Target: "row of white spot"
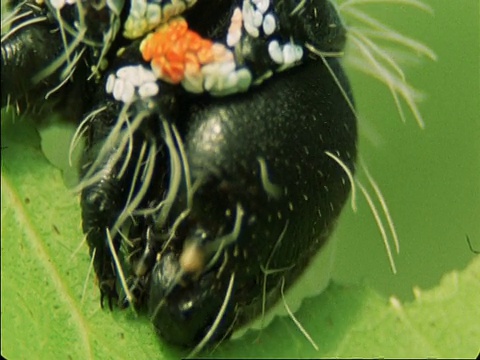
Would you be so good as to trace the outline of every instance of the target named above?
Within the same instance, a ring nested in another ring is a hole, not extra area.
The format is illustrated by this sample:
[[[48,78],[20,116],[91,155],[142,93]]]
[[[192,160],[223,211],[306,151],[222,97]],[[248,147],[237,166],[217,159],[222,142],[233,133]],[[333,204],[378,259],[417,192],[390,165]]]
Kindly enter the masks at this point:
[[[231,60],[218,61],[202,66],[200,72],[191,73],[187,71],[181,85],[188,91],[194,93],[207,92],[215,96],[222,96],[245,91],[252,85],[252,73],[246,68],[238,68],[233,56]],[[156,80],[162,78],[162,74],[155,73],[139,65],[123,67],[108,77],[106,87],[107,93],[112,94],[115,100],[130,103],[137,98],[145,98],[157,95],[159,90]],[[227,46],[234,47],[242,37],[242,26],[251,37],[259,37],[259,29],[261,25],[265,35],[270,35],[276,30],[276,19],[274,14],[266,11],[270,8],[271,0],[244,0],[242,10],[236,8],[233,13],[230,26],[227,35]],[[280,44],[277,40],[273,39],[268,44],[268,52],[271,59],[283,69],[291,66],[303,58],[303,48],[293,43]],[[148,11],[147,0],[133,0],[130,15],[143,16]],[[171,4],[176,6],[184,2],[181,0],[172,0]],[[187,6],[191,6],[196,0],[186,0]]]
[[[268,46],[268,51],[270,56],[275,63],[288,67],[301,60],[303,56],[303,49],[301,46],[291,43],[280,45],[277,40],[272,40]]]
[[[244,91],[250,87],[252,79],[250,71],[244,68],[236,69],[236,65],[233,61],[221,63],[213,63],[202,67],[201,72],[197,77],[187,74],[182,82],[183,87],[188,91],[195,93],[201,93],[206,91],[215,96],[223,96]],[[105,88],[107,94],[111,94],[116,100],[127,104],[131,103],[137,99],[145,99],[159,94],[159,87],[157,83],[157,74],[141,65],[132,65],[123,67],[117,70],[115,74],[110,74],[107,80]]]
[[[110,74],[107,79],[106,88],[106,92],[113,95],[116,100],[127,104],[132,102],[138,98],[144,99],[158,94],[159,90],[158,84],[156,83],[157,79],[153,72],[140,65],[134,66],[132,65],[123,67],[117,70],[115,74]]]
[[[220,63],[213,63],[206,65],[201,68],[201,72],[205,79],[203,86],[204,91],[206,91],[215,96],[223,96],[246,91],[250,87],[252,80],[251,72],[245,68],[236,69],[236,64],[233,60],[228,62]],[[188,88],[185,83],[183,83],[184,87],[188,90]]]

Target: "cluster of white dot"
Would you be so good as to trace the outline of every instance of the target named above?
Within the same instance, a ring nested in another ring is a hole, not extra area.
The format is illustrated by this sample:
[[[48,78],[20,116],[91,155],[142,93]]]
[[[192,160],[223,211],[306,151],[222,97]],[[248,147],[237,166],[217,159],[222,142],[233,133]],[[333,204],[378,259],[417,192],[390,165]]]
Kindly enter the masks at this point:
[[[231,18],[230,26],[228,30],[226,42],[229,47],[233,47],[238,44],[242,36],[242,25],[248,35],[254,38],[259,38],[261,29],[264,35],[269,36],[273,34],[277,28],[277,20],[273,10],[269,10],[271,6],[271,0],[243,0],[242,9],[238,8],[235,9]],[[272,38],[268,45],[268,52],[272,60],[283,69],[291,66],[302,59],[303,55],[303,48],[291,42],[282,45],[277,40]]]
[[[234,52],[220,43],[213,45],[216,61],[203,65],[200,70],[190,72],[186,69],[182,85],[187,91],[194,93],[207,92],[215,96],[223,96],[248,90],[252,83],[252,74],[249,69],[242,67],[238,68]],[[272,0],[243,0],[242,8],[236,8],[232,15],[226,41],[227,47],[234,47],[244,34],[258,39],[262,31],[267,38],[277,30],[277,18],[271,8]],[[181,13],[198,0],[132,0],[130,12],[125,27],[125,36],[131,38],[140,37],[161,23]],[[163,76],[139,65],[121,67],[116,73],[109,76],[107,80],[106,91],[118,101],[129,103],[138,98],[147,98],[158,94],[159,89],[156,80]],[[279,65],[278,71],[292,66],[303,58],[303,48],[290,41],[282,45],[273,35],[268,43],[268,53],[273,62]],[[54,0],[58,1],[77,1],[75,0]]]
[[[279,44],[278,40],[272,40],[268,45],[268,51],[270,56],[275,63],[288,67],[301,60],[303,56],[303,48],[300,46],[293,43],[287,43],[283,45]]]
[[[266,36],[271,34],[275,31],[276,27],[276,20],[274,14],[271,12],[266,13],[270,6],[271,0],[243,0],[242,12],[244,23],[244,27],[248,34],[254,38],[258,37],[260,34],[259,28],[261,27]]]
[[[116,100],[127,104],[133,102],[135,99],[140,98],[144,99],[158,94],[159,90],[158,85],[156,82],[157,79],[154,73],[150,70],[140,65],[135,66],[126,66],[117,70],[115,74],[110,74],[106,83],[106,93],[111,94]]]
[[[252,80],[251,72],[245,68],[236,69],[236,65],[234,61],[222,63],[213,63],[202,67],[202,74],[205,76],[204,89],[211,94],[215,96],[223,96],[246,91],[250,87]]]
[[[141,37],[161,24],[167,21],[175,16],[179,15],[192,6],[198,1],[196,0],[132,0],[128,17],[125,23],[124,30],[124,37],[132,39]]]

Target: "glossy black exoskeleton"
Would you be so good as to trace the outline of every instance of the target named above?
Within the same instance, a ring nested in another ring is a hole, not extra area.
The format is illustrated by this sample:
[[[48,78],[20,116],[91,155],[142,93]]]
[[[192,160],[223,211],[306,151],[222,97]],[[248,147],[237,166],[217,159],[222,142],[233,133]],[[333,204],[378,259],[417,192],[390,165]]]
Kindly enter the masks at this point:
[[[1,67],[2,71],[1,84],[1,102],[2,108],[9,104],[21,109],[49,102],[68,102],[67,96],[79,96],[78,92],[86,93],[86,82],[96,75],[100,75],[100,67],[111,55],[109,51],[115,40],[120,27],[120,18],[125,0],[116,0],[105,2],[99,2],[95,0],[83,0],[76,5],[74,1],[60,9],[54,8],[51,1],[39,2],[32,0],[14,0],[11,4],[13,8],[9,16],[2,20],[2,31],[9,29],[2,35],[1,54]],[[87,109],[91,106],[84,96]],[[78,101],[77,106],[82,108],[82,101]],[[90,87],[96,82],[91,81]]]
[[[177,231],[177,236],[157,260],[151,275],[149,307],[153,322],[158,332],[172,342],[193,345],[201,339],[214,321],[225,298],[230,281],[234,275],[233,289],[229,295],[228,306],[214,337],[220,337],[233,326],[238,327],[258,315],[264,298],[269,308],[279,297],[282,277],[288,288],[308,264],[313,255],[325,245],[350,191],[350,184],[345,173],[336,162],[326,155],[325,150],[335,154],[353,171],[356,154],[356,120],[328,70],[321,63],[313,62],[276,77],[259,88],[244,95],[220,100],[194,102],[185,114],[185,125],[180,128],[190,169],[191,181],[196,185],[189,214]],[[204,272],[190,271],[179,281],[177,277],[182,267],[182,256],[188,256],[189,251],[200,258],[214,256],[219,248],[209,249],[210,244],[231,233],[234,238],[225,241],[226,245],[219,258],[212,267]],[[348,90],[348,82],[337,60],[328,62],[344,87]],[[172,215],[174,221],[186,206],[180,201]],[[177,199],[186,199],[189,195],[181,191]],[[266,280],[266,294],[262,292]],[[268,270],[281,270],[270,274]]]

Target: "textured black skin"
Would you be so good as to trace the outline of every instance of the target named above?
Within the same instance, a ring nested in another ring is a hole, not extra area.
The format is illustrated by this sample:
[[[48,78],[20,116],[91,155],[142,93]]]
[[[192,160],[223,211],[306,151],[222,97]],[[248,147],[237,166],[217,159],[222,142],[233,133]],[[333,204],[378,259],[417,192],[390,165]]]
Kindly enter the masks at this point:
[[[185,188],[181,187],[166,226],[159,227],[154,216],[136,216],[127,236],[136,244],[129,254],[119,251],[122,239],[118,236],[112,240],[122,260],[135,300],[130,304],[141,309],[146,307],[157,332],[169,342],[184,346],[195,346],[209,330],[222,304],[231,275],[236,275],[227,310],[210,342],[217,341],[258,314],[261,308],[265,268],[283,229],[287,232],[272,257],[267,269],[289,269],[267,276],[267,308],[278,300],[280,281],[285,278],[286,287],[290,286],[328,239],[349,193],[350,185],[344,170],[324,152],[333,152],[354,172],[357,133],[355,117],[332,77],[321,61],[313,57],[304,64],[279,74],[247,93],[223,98],[192,96],[166,84],[154,103],[137,103],[131,110],[133,114],[149,108],[151,114],[134,136],[134,160],[143,141],[155,142],[158,146],[154,177],[140,207],[153,207],[163,200],[168,187],[170,158],[164,144],[165,135],[158,119],[167,119],[177,127],[185,145],[193,183],[199,181],[190,214],[181,224],[173,241],[166,246],[169,229],[185,207]],[[131,161],[124,176],[118,180],[119,164],[108,168],[108,160],[102,165],[105,171],[101,180],[83,190],[81,196],[83,228],[92,255],[101,293],[101,304],[106,297],[111,308],[118,295],[118,279],[106,238],[106,230],[112,226],[126,202],[136,161]],[[49,90],[57,73],[37,87],[26,81],[56,57],[55,52],[64,49],[58,34],[50,40],[50,48],[28,40],[28,36],[48,38],[53,21],[44,30],[45,24],[32,25],[2,44],[2,108],[5,104],[4,93],[15,100]],[[282,31],[296,40],[311,44],[322,51],[342,51],[345,41],[345,31],[331,4],[322,0],[313,0],[294,16],[289,16],[297,1],[286,0],[276,3],[284,14]],[[232,230],[238,204],[245,212],[239,238],[221,254],[220,259],[211,269],[195,276],[187,274],[174,286],[179,269],[179,257],[186,241],[204,234],[203,246]],[[85,89],[82,106],[93,109],[106,105],[108,109],[93,119],[86,134],[87,146],[82,164],[82,174],[86,173],[117,118],[120,106],[104,95],[104,81],[81,84],[79,88]],[[186,15],[189,25],[204,36],[214,39],[224,36],[230,13],[229,8],[235,1],[219,0],[214,12],[207,1],[202,1]],[[281,197],[273,197],[265,191],[260,178],[259,157],[266,162],[269,180],[283,190]],[[126,64],[138,64],[141,60],[126,49],[121,58],[112,60],[107,73]],[[332,58],[329,63],[352,102],[348,81],[338,61]],[[26,57],[32,57],[35,65],[23,82],[17,83],[15,79],[29,69]],[[143,262],[148,272],[137,277],[132,267],[137,262]],[[87,48],[84,64],[94,64],[95,51]],[[262,69],[262,58],[244,56]],[[120,41],[111,50],[112,55],[124,43]],[[120,306],[129,305],[121,293]]]
[[[267,282],[268,306],[278,300],[280,279],[285,276],[286,287],[292,284],[327,240],[349,194],[350,184],[345,173],[336,162],[323,152],[328,151],[338,155],[353,173],[356,154],[356,120],[331,75],[320,61],[311,63],[279,75],[247,94],[213,101],[196,102],[187,109],[184,136],[193,181],[201,179],[202,184],[194,195],[193,207],[183,233],[186,238],[200,228],[212,237],[231,232],[236,205],[240,202],[245,212],[245,220],[237,243],[240,249],[238,257],[234,255],[233,246],[228,249],[229,259],[220,279],[215,278],[215,270],[203,275],[201,279],[189,282],[186,287],[177,286],[168,296],[165,304],[152,321],[160,334],[170,342],[185,345],[195,345],[205,334],[222,304],[231,273],[235,272],[235,285],[229,308],[216,334],[220,338],[225,335],[236,315],[235,328],[256,316],[261,308],[264,273],[261,268],[267,261],[287,221],[287,230],[269,265],[270,269],[290,268],[269,277]],[[150,292],[150,312],[154,309],[169,287],[178,267],[178,249],[163,255],[153,271]],[[270,181],[288,191],[277,199],[268,195],[261,185],[258,156],[266,160]],[[330,64],[345,89],[349,90],[349,84],[337,60],[330,60]],[[183,242],[181,229],[177,242]],[[293,212],[288,208],[291,201]],[[227,208],[231,215],[226,215]]]
[[[9,27],[16,30],[1,43],[1,68],[2,72],[1,81],[1,106],[15,105],[22,110],[39,104],[42,106],[46,103],[73,102],[68,98],[84,95],[87,87],[92,86],[97,79],[93,79],[88,86],[85,80],[91,75],[91,66],[96,65],[103,46],[102,40],[110,25],[110,11],[106,3],[93,0],[83,0],[82,4],[87,30],[84,35],[84,43],[80,43],[85,50],[81,58],[77,63],[73,74],[69,80],[62,88],[47,99],[46,94],[61,83],[65,78],[63,72],[67,64],[61,62],[57,68],[41,77],[42,71],[66,52],[58,22],[56,11],[48,7],[48,3],[43,6],[37,4],[35,0],[22,1],[16,0],[11,2],[12,7],[18,6],[18,14],[32,13],[27,16],[23,16]],[[76,6],[65,6],[60,13],[63,23],[75,29],[79,18]],[[84,104],[76,102],[75,107],[91,109],[90,99],[83,96]],[[43,21],[27,26],[16,27],[26,21],[40,17],[44,18]],[[71,33],[65,30],[65,40],[70,44],[75,40]],[[115,44],[116,48],[125,44],[124,39],[119,37]],[[59,105],[59,111],[66,109],[68,105]]]
[[[350,191],[350,184],[344,170],[324,152],[333,152],[354,172],[357,133],[356,120],[330,73],[320,61],[311,62],[278,75],[248,93],[220,99],[175,96],[171,101],[176,109],[161,115],[174,119],[185,145],[193,183],[199,179],[201,183],[194,196],[192,212],[177,231],[176,239],[164,249],[167,230],[185,208],[185,187],[181,188],[166,228],[156,228],[154,217],[136,218],[138,225],[130,231],[130,238],[142,237],[137,249],[144,252],[150,271],[145,277],[128,279],[139,282],[139,287],[133,289],[137,297],[135,305],[141,309],[147,301],[151,319],[158,333],[169,342],[185,346],[193,346],[201,340],[214,320],[223,301],[231,274],[235,272],[235,286],[227,311],[211,342],[217,340],[259,314],[263,295],[264,266],[288,221],[286,233],[268,265],[268,269],[289,269],[267,277],[267,308],[278,300],[280,283],[284,276],[287,289],[302,272],[310,260],[327,241]],[[97,250],[94,264],[102,293],[111,302],[116,296],[116,274],[105,239],[105,228],[111,227],[124,205],[132,168],[121,181],[114,178],[119,166],[105,175],[104,179],[82,192],[82,209],[83,225],[91,250]],[[207,235],[207,242],[232,231],[237,204],[241,204],[245,215],[237,245],[239,255],[234,255],[235,246],[229,247],[216,266],[198,278],[185,276],[184,285],[170,288],[180,268],[179,259],[185,241],[200,231]],[[164,149],[157,159],[155,175],[143,205],[160,203],[168,186],[168,153]],[[108,132],[110,116],[119,111],[113,108],[91,126],[89,143],[95,145]],[[262,185],[258,156],[266,161],[270,181],[283,189],[281,197],[275,198],[266,193]],[[137,136],[139,142],[148,131],[161,144],[164,134],[153,118]],[[328,62],[345,89],[350,95],[348,81],[338,61],[333,59]],[[220,278],[215,277],[225,255],[229,257]],[[93,145],[85,159],[95,159],[96,149]],[[145,233],[148,228],[153,232],[152,240],[147,241]],[[155,309],[162,299],[166,303],[159,309]],[[156,262],[156,254],[163,250],[161,258]],[[120,241],[117,237],[115,244],[117,251]]]
[[[284,0],[275,2],[276,13],[279,14],[279,22],[283,25],[282,31],[285,35],[289,35],[301,43],[309,43],[324,52],[338,52],[343,50],[346,40],[346,30],[338,14],[330,1],[320,0],[315,0],[307,1],[306,5],[301,9],[297,11],[298,0]]]
[[[130,161],[125,174],[120,180],[117,175],[122,165],[122,161],[109,168],[108,157],[105,163],[101,164],[100,168],[108,168],[103,174],[101,180],[83,189],[81,193],[82,226],[91,255],[96,251],[93,264],[98,279],[101,296],[101,306],[106,296],[111,310],[114,301],[118,299],[118,279],[107,240],[106,233],[107,228],[111,229],[120,213],[126,204],[132,181],[136,161]],[[109,133],[117,118],[120,108],[118,103],[110,100],[100,105],[107,106],[107,111],[101,113],[95,117],[89,126],[85,137],[86,143],[86,150],[81,162],[81,173],[83,177],[96,158],[105,138]],[[166,116],[173,118],[172,104],[177,105],[175,98],[176,89],[166,84],[163,94],[158,100],[150,118],[145,120],[140,130],[133,135],[133,159],[137,158],[143,141],[150,138],[155,140],[163,135],[158,118]],[[156,166],[155,186],[152,186],[140,207],[155,206],[150,204],[160,202],[167,186],[166,179],[169,160],[164,150],[164,144],[159,142]],[[132,226],[129,234],[130,238],[139,237],[144,239],[147,226],[144,218],[136,218],[136,227]],[[122,239],[118,236],[113,239],[114,247],[118,251]],[[139,246],[142,252],[145,248],[145,240]],[[96,95],[103,99],[103,89]],[[115,153],[117,149],[112,147],[111,154]],[[121,307],[128,306],[128,303],[120,304]],[[156,257],[156,252],[150,256]],[[143,293],[138,296],[143,298]],[[120,300],[125,303],[125,298]]]
[[[49,21],[45,21],[34,26],[30,26],[24,27],[2,42],[1,47],[2,58],[1,59],[1,104],[2,108],[6,106],[8,102],[13,104],[27,96],[27,101],[36,101],[37,97],[43,98],[48,89],[55,85],[58,78],[58,73],[54,73],[38,82],[33,82],[32,79],[62,53],[63,49],[60,33],[52,31],[57,27]],[[45,11],[28,7],[24,4],[25,10],[33,10],[33,14],[29,17],[21,19],[23,21],[41,16],[46,16]],[[12,27],[16,25],[15,22]]]
[[[131,166],[124,178],[118,180],[117,175],[120,170],[119,166],[115,166],[103,176],[101,180],[81,190],[82,228],[85,233],[91,256],[95,256],[93,266],[99,280],[99,286],[101,293],[101,301],[102,308],[105,294],[112,310],[112,300],[118,297],[116,286],[117,277],[106,238],[106,227],[111,228],[125,204],[125,200],[128,195],[133,170]],[[110,131],[119,109],[117,104],[111,103],[106,112],[100,114],[89,127],[86,135],[87,149],[82,160],[82,170],[86,171],[96,158],[98,149]],[[116,239],[114,248],[118,251],[120,244]],[[117,149],[113,148],[110,152],[114,153]],[[135,153],[139,152],[137,147]],[[106,162],[103,166],[107,166]]]

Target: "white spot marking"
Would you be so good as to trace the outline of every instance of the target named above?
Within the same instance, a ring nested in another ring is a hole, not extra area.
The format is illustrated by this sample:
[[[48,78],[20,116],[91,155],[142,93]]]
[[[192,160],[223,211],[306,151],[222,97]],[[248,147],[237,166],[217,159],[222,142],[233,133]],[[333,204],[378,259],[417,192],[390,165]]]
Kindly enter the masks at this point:
[[[284,62],[287,65],[289,65],[294,63],[296,58],[295,53],[294,46],[291,44],[285,44],[282,50]]]
[[[242,33],[241,29],[242,23],[242,11],[237,7],[234,11],[231,18],[231,22],[228,30],[227,37],[226,41],[228,46],[231,47],[235,46],[239,41],[241,37]]]
[[[124,81],[120,79],[116,79],[113,90],[113,95],[116,100],[120,100],[122,96],[124,87]]]
[[[110,74],[107,79],[106,86],[105,88],[107,93],[112,93],[114,87],[115,81],[115,75],[111,74]]]
[[[266,35],[270,35],[275,31],[276,27],[276,21],[275,17],[271,14],[269,13],[270,14],[265,15],[262,26],[263,30]]]
[[[135,87],[129,82],[125,82],[123,92],[121,98],[122,102],[126,103],[130,103],[133,101],[135,94]]]
[[[145,98],[151,97],[157,95],[159,91],[158,85],[156,83],[152,82],[153,83],[147,83],[142,85],[138,90],[139,95],[142,99]]]
[[[54,8],[58,10],[62,9],[65,4],[65,0],[51,0],[50,3],[52,6]]]
[[[283,57],[283,53],[278,41],[274,40],[269,43],[268,47],[268,51],[270,56],[275,63],[279,64],[283,64],[284,60]]]

